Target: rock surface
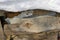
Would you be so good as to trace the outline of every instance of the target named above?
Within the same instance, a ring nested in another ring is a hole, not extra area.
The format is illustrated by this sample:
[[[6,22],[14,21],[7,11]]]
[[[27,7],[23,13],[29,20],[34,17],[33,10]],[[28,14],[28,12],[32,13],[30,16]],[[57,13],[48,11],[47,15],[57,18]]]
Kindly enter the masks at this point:
[[[18,32],[10,30],[6,24],[5,27],[5,33],[7,37],[7,40],[13,39],[16,40],[57,40],[58,35],[57,37],[58,33],[57,35],[57,30],[52,30],[43,32],[35,33],[23,32],[20,31]],[[13,25],[11,26],[15,26],[17,25]]]
[[[59,25],[60,27],[60,18],[59,17],[47,16],[37,16],[39,17],[26,18],[21,18],[23,19],[17,18],[9,20],[12,22],[10,23],[14,22],[12,23],[18,22],[15,24],[19,24],[14,26],[12,25],[8,25],[9,28],[11,28],[11,30],[16,31],[20,31],[33,32],[37,33],[40,32],[50,30],[56,29],[60,29]],[[15,20],[16,19],[18,20]],[[57,19],[58,19],[58,20],[57,21]],[[14,28],[15,28],[15,29],[14,30]]]
[[[3,31],[1,25],[1,21],[0,24],[0,40],[4,40],[4,36]]]

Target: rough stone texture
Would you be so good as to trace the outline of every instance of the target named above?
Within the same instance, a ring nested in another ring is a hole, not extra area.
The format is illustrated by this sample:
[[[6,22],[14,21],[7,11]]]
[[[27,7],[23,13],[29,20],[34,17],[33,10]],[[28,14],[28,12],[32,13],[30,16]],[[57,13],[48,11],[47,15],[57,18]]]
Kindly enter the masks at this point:
[[[47,31],[47,36],[48,38],[46,39],[51,40],[58,40],[58,31],[56,30],[52,30],[48,32]]]
[[[33,12],[33,16],[36,15],[34,16],[41,15],[49,14],[51,11],[43,10],[32,10]],[[17,16],[23,12],[5,12],[5,16],[7,16],[9,18],[14,18],[12,17]],[[32,11],[30,10],[26,10],[28,11],[23,11],[25,12]],[[24,14],[25,14],[25,13],[24,12]]]
[[[26,18],[18,19],[20,18],[15,18],[11,20],[10,20],[12,24],[15,23],[13,24],[18,23],[17,27],[15,26],[9,25],[10,28],[15,31],[22,31],[31,32],[35,32],[35,33],[44,31],[56,29],[60,29],[59,25],[60,27],[60,18],[51,16],[40,16],[31,18]],[[16,20],[15,21],[15,19],[16,19]],[[57,21],[57,19],[58,19],[58,20]],[[13,29],[14,28],[16,29]]]
[[[59,30],[52,30],[43,32],[35,33],[24,32],[18,31],[20,32],[16,31],[12,31],[9,27],[8,29],[8,25],[5,25],[5,33],[7,37],[7,40],[10,40],[12,38],[15,40],[57,40],[57,31]],[[18,27],[17,26],[15,23],[14,25],[11,26],[14,27],[12,26],[16,27],[14,26]]]
[[[19,19],[14,21],[13,19],[12,22],[16,22],[20,24],[7,24],[7,25],[6,24],[4,29],[5,29],[4,31],[5,31],[5,33],[7,38],[6,38],[8,40],[14,39],[14,40],[57,40],[58,32],[55,30],[54,29],[60,29],[59,25],[60,26],[60,19],[58,17],[49,16],[47,15],[47,16],[39,16],[38,17],[36,16],[36,17],[31,17],[31,18],[23,18],[23,19]],[[40,12],[36,10],[35,11],[34,13],[36,13],[36,14],[33,14],[33,15],[42,15],[50,12],[47,12],[47,11],[45,12],[45,11],[41,11]],[[7,15],[7,17],[11,18],[18,15],[19,13],[16,14],[12,14],[11,15],[9,14],[9,15]],[[50,31],[47,31],[50,30]],[[44,13],[42,14],[42,13]],[[13,16],[13,15],[15,15]],[[57,20],[57,19],[59,19]],[[7,13],[8,14],[8,13]],[[38,13],[38,14],[37,13]],[[41,13],[41,14],[40,13]],[[47,16],[48,16],[48,17]]]
[[[58,39],[60,40],[60,30],[58,33]]]
[[[4,38],[3,31],[1,25],[1,21],[0,24],[0,40],[4,40]]]
[[[58,37],[57,31],[54,29],[60,29],[59,25],[60,27],[60,18],[58,17],[49,16],[47,17],[48,16],[40,17],[41,16],[33,18],[29,18],[21,19],[19,22],[19,24],[9,24],[5,25],[5,30],[4,30],[7,37],[7,40],[10,40],[11,38],[11,37],[15,39],[13,40],[18,40],[16,39],[21,40],[57,40],[57,35]],[[57,19],[58,19],[58,20],[57,21]],[[16,21],[17,21],[17,20],[16,19]],[[49,31],[50,30],[52,31]]]

